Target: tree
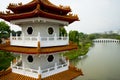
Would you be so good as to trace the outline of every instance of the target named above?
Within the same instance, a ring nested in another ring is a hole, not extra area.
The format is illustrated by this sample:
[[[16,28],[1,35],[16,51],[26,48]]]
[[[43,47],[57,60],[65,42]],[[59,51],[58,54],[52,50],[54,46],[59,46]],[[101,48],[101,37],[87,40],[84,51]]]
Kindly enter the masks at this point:
[[[86,39],[87,35],[81,32],[79,34],[79,41],[82,41]]]
[[[70,31],[69,34],[69,40],[77,43],[79,42],[79,32],[77,31]]]
[[[10,62],[15,58],[13,54],[9,52],[1,51],[0,52],[0,72],[1,70],[5,70],[10,66]]]
[[[60,34],[59,32],[60,36],[64,36],[67,35],[67,32],[64,27],[62,27],[58,30],[60,30]]]
[[[92,41],[94,39],[96,39],[96,35],[95,34],[91,34],[87,37]]]
[[[10,33],[10,26],[3,21],[1,21],[0,24],[0,38],[8,38]]]

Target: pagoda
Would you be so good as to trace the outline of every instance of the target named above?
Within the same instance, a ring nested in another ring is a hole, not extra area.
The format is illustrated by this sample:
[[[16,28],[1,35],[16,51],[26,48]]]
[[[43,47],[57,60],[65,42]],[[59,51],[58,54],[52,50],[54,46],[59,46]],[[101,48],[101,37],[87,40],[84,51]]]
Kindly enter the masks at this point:
[[[82,71],[73,66],[69,63],[69,59],[66,58],[60,54],[62,52],[77,49],[77,45],[71,42],[69,42],[69,38],[66,34],[66,36],[61,36],[60,33],[60,28],[66,26],[67,26],[71,23],[79,20],[78,16],[71,13],[71,8],[68,6],[57,6],[53,4],[48,0],[34,0],[26,4],[19,3],[17,4],[10,3],[7,9],[11,11],[1,12],[0,13],[0,18],[1,18],[12,23],[20,26],[22,30],[22,34],[20,36],[16,35],[17,36],[12,36],[12,34],[10,34],[10,39],[5,42],[4,44],[0,44],[0,50],[2,50],[15,53],[16,54],[20,54],[20,58],[15,60],[14,63],[12,60],[10,68],[5,71],[1,72],[0,73],[0,80],[71,80],[81,75],[82,75]]]

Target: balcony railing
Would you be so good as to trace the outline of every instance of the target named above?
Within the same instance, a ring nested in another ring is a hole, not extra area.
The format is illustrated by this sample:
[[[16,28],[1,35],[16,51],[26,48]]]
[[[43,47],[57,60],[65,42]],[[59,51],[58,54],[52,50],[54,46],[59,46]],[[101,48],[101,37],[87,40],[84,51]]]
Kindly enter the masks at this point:
[[[69,66],[69,60],[63,64],[57,64],[56,62],[54,66],[43,70],[39,67],[38,66],[38,70],[27,68],[22,67],[24,66],[17,66],[16,63],[17,65],[17,61],[14,65],[11,61],[11,64],[12,72],[23,75],[35,78],[39,78],[39,75],[41,75],[41,78],[44,78],[58,73],[68,70]]]
[[[40,33],[38,33],[38,36],[34,36],[30,37],[24,36],[24,34],[21,35],[23,36],[18,37],[20,36],[12,36],[12,34],[10,35],[10,39],[11,45],[18,46],[33,47],[38,47],[38,41],[40,41],[40,47],[46,47],[57,46],[68,45],[69,43],[69,37],[67,36],[61,37],[57,37],[56,35],[53,37],[42,37],[41,38]]]

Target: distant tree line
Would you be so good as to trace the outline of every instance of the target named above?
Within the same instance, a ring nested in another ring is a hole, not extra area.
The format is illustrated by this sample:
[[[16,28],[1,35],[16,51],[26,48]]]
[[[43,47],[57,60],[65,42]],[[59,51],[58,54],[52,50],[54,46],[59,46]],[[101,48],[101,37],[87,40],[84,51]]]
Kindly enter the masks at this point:
[[[79,32],[75,30],[72,31],[72,29],[69,33],[69,40],[73,42],[77,43],[78,46],[78,50],[74,50],[64,53],[64,56],[67,56],[69,59],[73,59],[79,57],[77,56],[81,56],[86,55],[89,50],[89,46],[90,47],[94,44],[91,42],[95,39],[100,38],[107,38],[116,39],[120,40],[120,35],[119,35],[116,33],[114,33],[110,31],[109,35],[108,33],[98,33],[86,34],[82,32]],[[66,35],[67,33],[65,29],[63,27],[60,32],[63,34],[61,35]]]
[[[116,39],[120,40],[120,35],[116,33],[114,33],[111,31],[108,32],[110,33],[96,33],[86,34],[82,32],[79,32],[75,30],[71,30],[69,33],[69,40],[75,42],[79,44],[79,42],[89,42],[93,40],[93,39],[102,38],[107,38]],[[63,34],[61,35],[66,35],[67,33],[65,29],[63,27],[60,32]]]

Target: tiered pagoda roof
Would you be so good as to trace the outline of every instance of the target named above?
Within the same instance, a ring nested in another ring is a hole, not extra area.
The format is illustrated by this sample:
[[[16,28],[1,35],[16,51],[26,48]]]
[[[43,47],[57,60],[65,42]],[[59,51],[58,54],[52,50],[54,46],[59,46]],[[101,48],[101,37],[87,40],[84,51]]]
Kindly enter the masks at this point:
[[[75,21],[79,20],[77,15],[74,15],[70,13],[71,11],[70,7],[68,6],[65,7],[61,5],[59,6],[57,6],[53,4],[50,2],[48,1],[50,0],[34,0],[26,4],[18,3],[19,4],[14,4],[10,3],[8,7],[8,9],[11,11],[6,11],[6,13],[4,12],[0,12],[0,18],[4,19],[8,21],[14,20],[27,18],[40,17],[48,18],[53,19],[59,20],[66,21],[70,23],[74,22]],[[12,14],[11,12],[12,10]]]

